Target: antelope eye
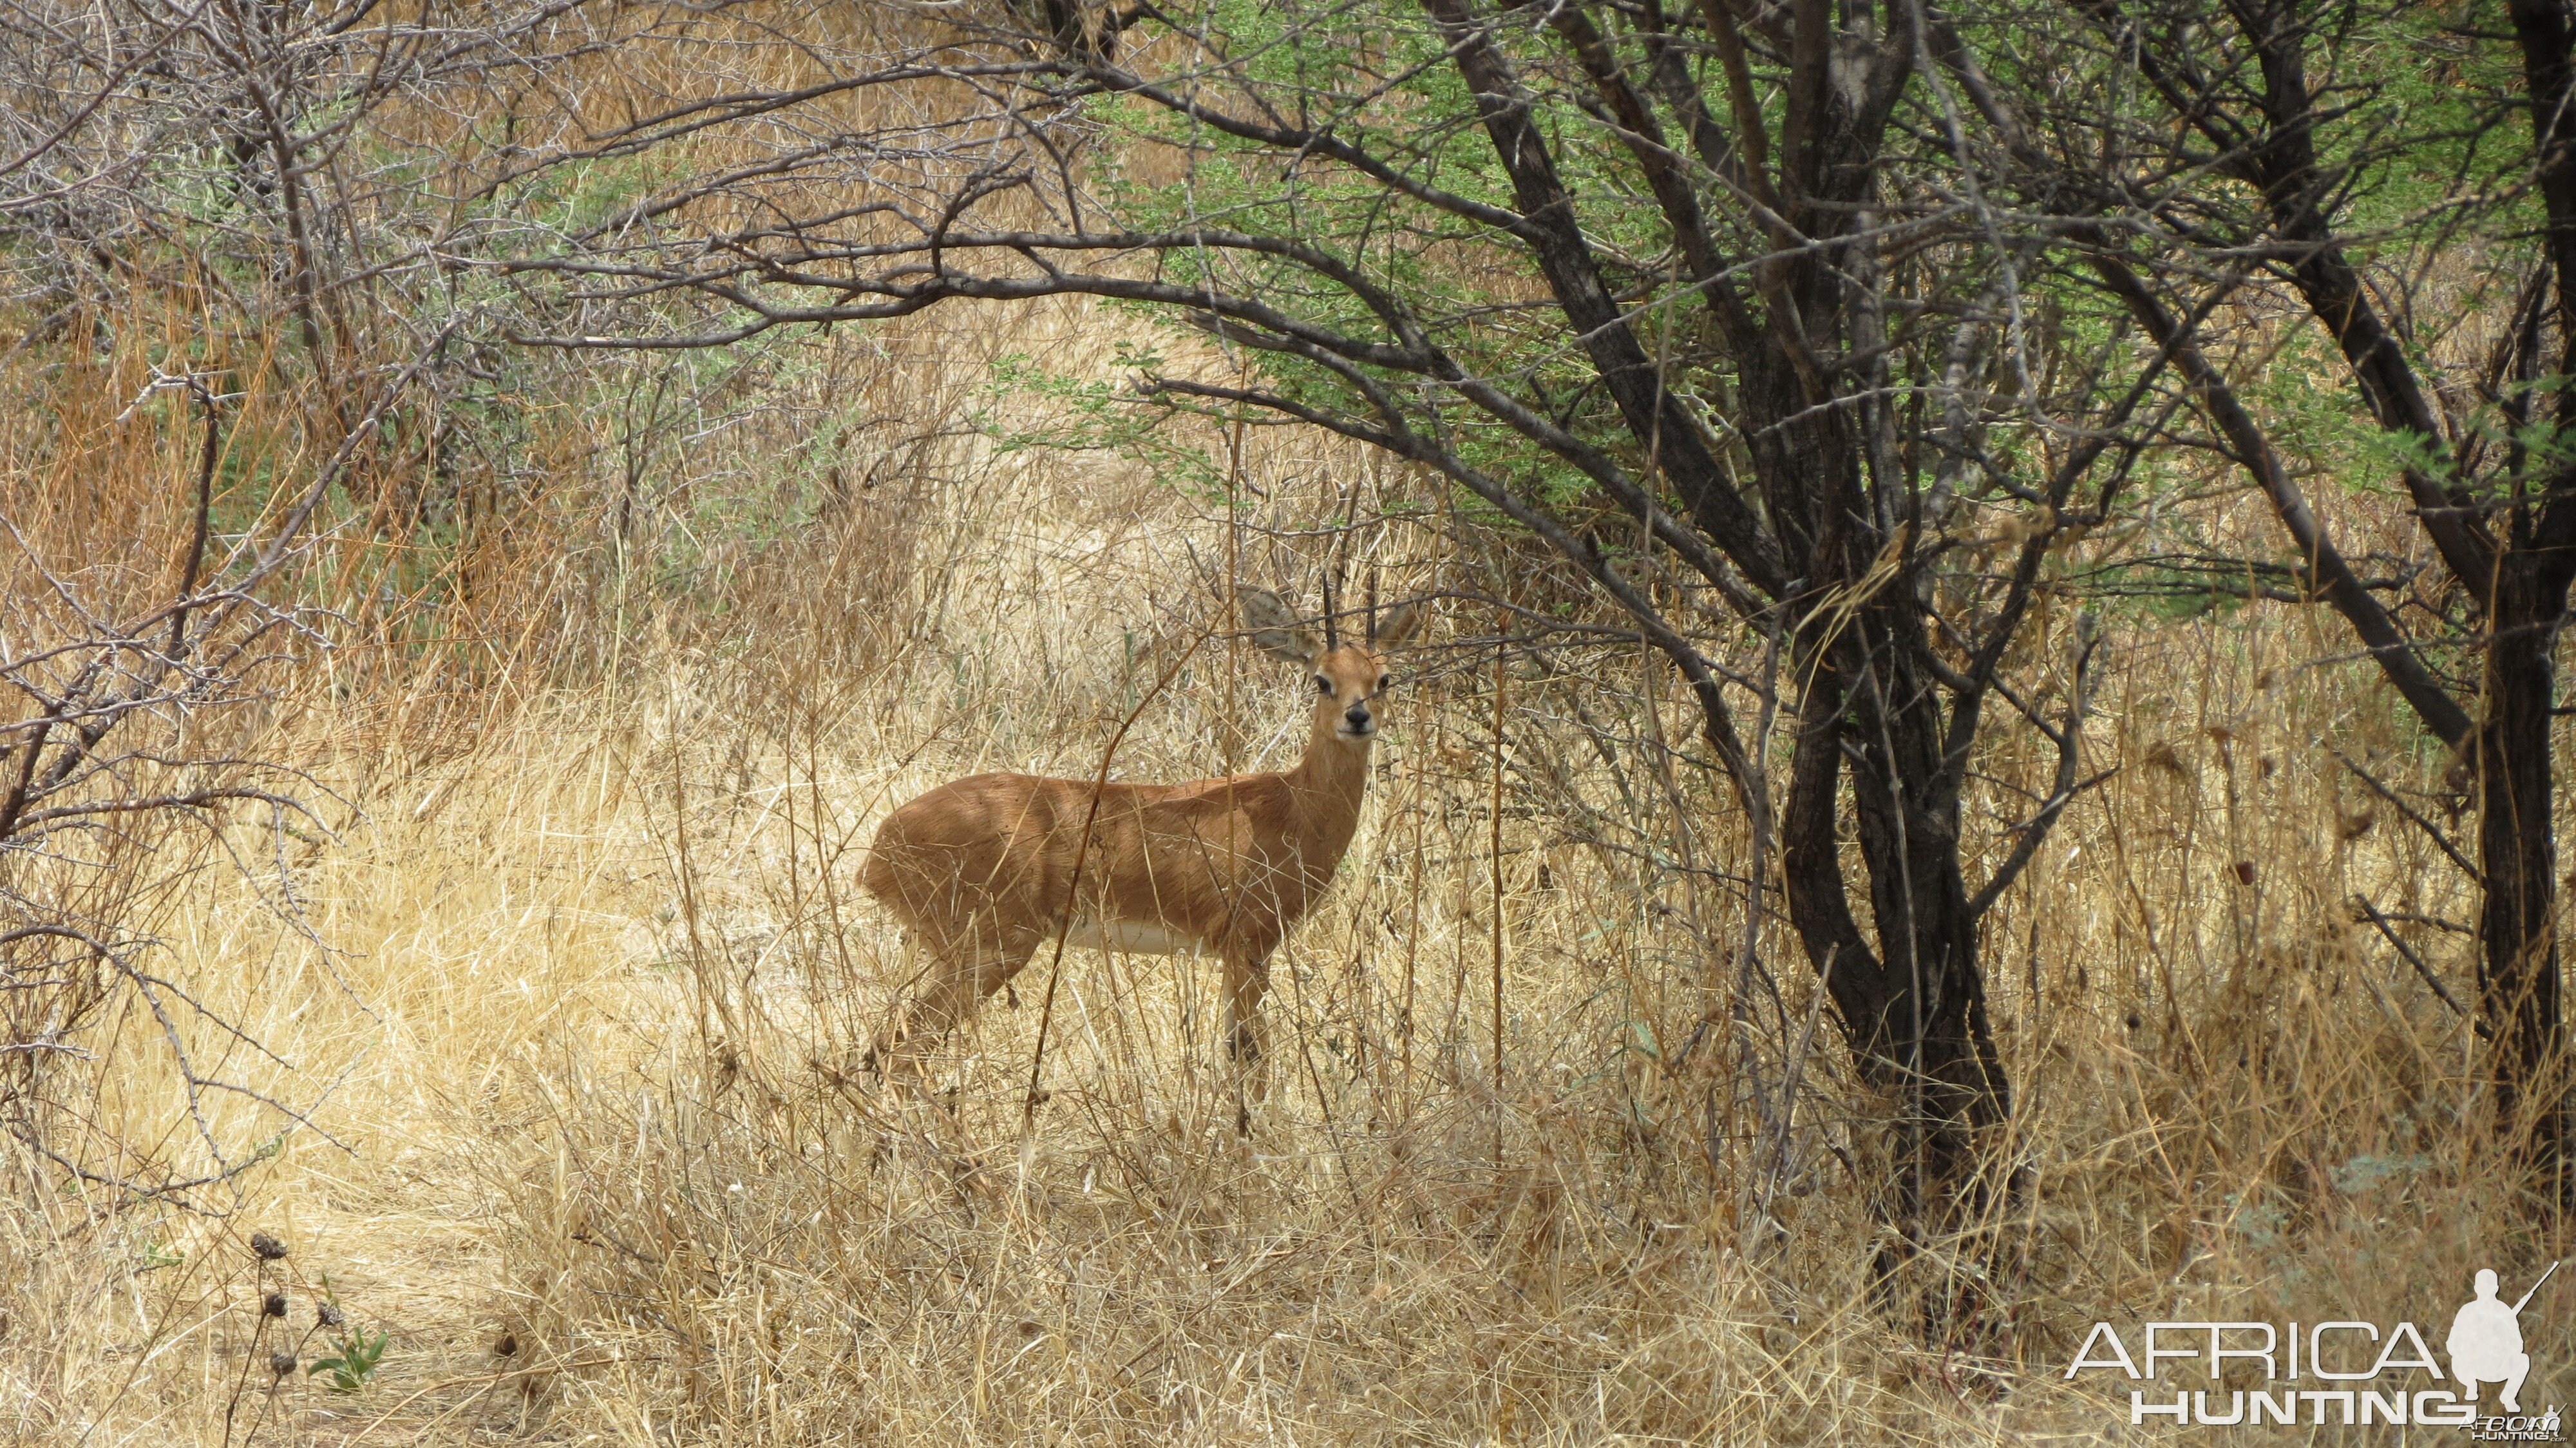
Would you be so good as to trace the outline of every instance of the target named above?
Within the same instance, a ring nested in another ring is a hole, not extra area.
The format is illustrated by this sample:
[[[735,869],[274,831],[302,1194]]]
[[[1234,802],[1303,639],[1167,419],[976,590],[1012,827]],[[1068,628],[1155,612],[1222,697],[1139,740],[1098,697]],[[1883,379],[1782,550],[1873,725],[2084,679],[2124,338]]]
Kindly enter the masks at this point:
[[[1314,680],[1319,695],[1330,695],[1333,691],[1333,685],[1329,679],[1319,675]]]
[[[1392,687],[1393,680],[1391,674],[1382,674],[1376,682],[1376,691],[1381,693]]]

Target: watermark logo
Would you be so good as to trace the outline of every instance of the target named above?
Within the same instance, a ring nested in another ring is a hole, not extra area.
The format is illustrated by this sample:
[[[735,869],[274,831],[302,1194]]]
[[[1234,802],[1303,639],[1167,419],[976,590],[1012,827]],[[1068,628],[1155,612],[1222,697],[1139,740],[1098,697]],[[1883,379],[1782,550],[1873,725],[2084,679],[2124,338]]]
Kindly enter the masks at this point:
[[[2456,1312],[2446,1343],[2455,1374],[2471,1402],[2477,1400],[2482,1382],[2502,1384],[2501,1403],[2508,1413],[2519,1413],[2518,1393],[2529,1372],[2530,1360],[2523,1347],[2518,1314],[2557,1267],[2554,1262],[2548,1274],[2510,1308],[2497,1299],[2498,1275],[2491,1269],[2480,1269],[2475,1276],[2476,1297]]]
[[[2406,1425],[2464,1427],[2475,1442],[2556,1442],[2564,1440],[2561,1410],[2526,1412],[2519,1398],[2533,1364],[2522,1333],[2521,1313],[2557,1269],[2555,1263],[2515,1301],[2504,1302],[2494,1270],[2476,1272],[2473,1298],[2456,1310],[2443,1345],[2449,1372],[2411,1320],[2387,1326],[2359,1319],[2283,1324],[2248,1322],[2146,1322],[2135,1354],[2121,1332],[2108,1322],[2095,1323],[2063,1375],[2111,1371],[2144,1385],[2130,1392],[2129,1423],[2208,1427],[2283,1425]],[[2194,1366],[2211,1388],[2168,1391],[2160,1385]],[[2261,1387],[2218,1389],[2233,1362],[2240,1382],[2259,1368]],[[2490,1384],[2496,1388],[2493,1413],[2481,1394]]]

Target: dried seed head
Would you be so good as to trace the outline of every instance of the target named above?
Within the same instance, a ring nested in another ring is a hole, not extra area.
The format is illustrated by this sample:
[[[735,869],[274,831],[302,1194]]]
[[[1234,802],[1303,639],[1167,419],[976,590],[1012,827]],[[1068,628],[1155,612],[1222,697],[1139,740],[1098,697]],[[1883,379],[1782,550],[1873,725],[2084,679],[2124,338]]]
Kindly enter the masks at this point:
[[[2159,741],[2149,747],[2142,762],[2149,767],[2161,770],[2180,780],[2189,781],[2195,776],[2193,770],[2170,741]]]
[[[336,1303],[325,1301],[317,1306],[317,1318],[321,1326],[332,1327],[341,1326],[345,1321],[345,1313]]]
[[[297,1366],[297,1358],[293,1353],[281,1350],[271,1354],[269,1362],[273,1375],[282,1378],[293,1372]]]
[[[263,1317],[283,1318],[288,1312],[288,1299],[284,1292],[270,1292],[263,1298],[262,1311]]]
[[[265,1232],[254,1232],[249,1244],[257,1256],[264,1261],[274,1261],[284,1259],[288,1254],[288,1249],[274,1237]]]

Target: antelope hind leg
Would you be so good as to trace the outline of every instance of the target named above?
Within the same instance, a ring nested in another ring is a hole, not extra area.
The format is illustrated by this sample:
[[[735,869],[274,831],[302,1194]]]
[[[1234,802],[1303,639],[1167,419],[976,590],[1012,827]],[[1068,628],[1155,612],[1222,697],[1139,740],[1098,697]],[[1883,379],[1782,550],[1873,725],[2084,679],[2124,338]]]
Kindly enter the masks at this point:
[[[937,951],[927,985],[908,1007],[900,1008],[892,1027],[867,1054],[870,1068],[881,1066],[888,1080],[915,1080],[920,1075],[923,1056],[975,1010],[982,1000],[1012,979],[1028,963],[1037,942],[1031,939]]]

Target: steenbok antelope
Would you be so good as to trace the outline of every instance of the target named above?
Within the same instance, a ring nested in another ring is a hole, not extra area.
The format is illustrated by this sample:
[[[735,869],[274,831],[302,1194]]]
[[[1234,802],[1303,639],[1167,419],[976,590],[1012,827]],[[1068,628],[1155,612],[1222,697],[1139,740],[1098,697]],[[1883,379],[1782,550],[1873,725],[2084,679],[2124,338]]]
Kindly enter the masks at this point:
[[[1293,769],[1166,784],[1107,783],[1093,801],[1094,782],[996,772],[953,781],[912,800],[888,815],[874,839],[860,882],[899,919],[931,961],[908,1019],[870,1055],[904,1067],[1022,969],[1040,945],[1062,934],[1065,944],[1142,954],[1214,953],[1224,968],[1230,1054],[1248,1067],[1263,1047],[1257,1015],[1270,955],[1325,891],[1355,832],[1379,721],[1371,705],[1393,682],[1381,652],[1406,644],[1425,616],[1419,603],[1389,610],[1363,643],[1340,643],[1328,614],[1320,641],[1275,592],[1246,585],[1237,596],[1252,642],[1267,654],[1311,669],[1312,721],[1303,757]]]

